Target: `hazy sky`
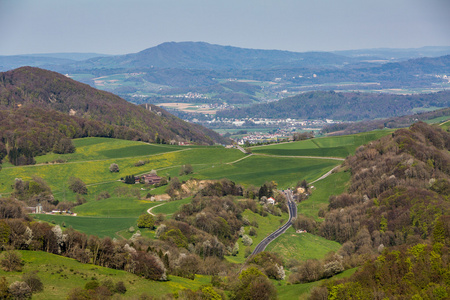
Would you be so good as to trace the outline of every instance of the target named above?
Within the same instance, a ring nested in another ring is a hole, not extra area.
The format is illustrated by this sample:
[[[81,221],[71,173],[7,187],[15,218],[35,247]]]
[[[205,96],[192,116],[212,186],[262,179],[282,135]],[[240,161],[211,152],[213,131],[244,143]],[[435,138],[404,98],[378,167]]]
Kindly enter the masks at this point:
[[[291,50],[301,52],[315,50],[322,51],[384,47],[395,48],[406,48],[428,46],[450,46],[450,0],[17,0],[16,0],[0,0],[0,55],[65,52],[92,52],[110,54],[122,54],[136,52],[169,41],[197,41],[248,48]]]

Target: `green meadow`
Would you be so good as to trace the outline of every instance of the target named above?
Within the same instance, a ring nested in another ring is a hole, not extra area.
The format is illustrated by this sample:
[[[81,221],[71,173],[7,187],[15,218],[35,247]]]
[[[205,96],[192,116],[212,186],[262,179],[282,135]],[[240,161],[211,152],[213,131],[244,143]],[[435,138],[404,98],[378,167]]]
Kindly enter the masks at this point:
[[[192,197],[189,197],[179,200],[172,201],[160,203],[157,203],[157,207],[153,208],[151,212],[156,215],[157,214],[161,213],[167,216],[166,217],[166,218],[170,218],[173,214],[174,213],[180,209],[182,205],[189,203],[192,199]]]
[[[266,250],[279,253],[285,260],[292,259],[302,260],[315,259],[322,259],[325,255],[331,251],[336,251],[342,246],[338,243],[309,233],[305,233],[297,234],[292,226],[285,233],[276,239],[267,246]]]
[[[62,215],[54,215],[41,214],[37,215],[33,215],[33,219],[53,223],[61,226],[63,225],[67,228],[71,227],[88,235],[96,235],[102,238],[108,236],[112,238],[118,238],[122,236],[121,234],[116,234],[120,231],[132,226],[136,227],[137,218],[131,217],[113,217],[109,218],[103,217],[85,217]]]
[[[153,145],[145,144],[137,142],[120,140],[95,138],[76,140],[77,149],[75,153],[62,155],[49,154],[39,157],[37,165],[23,166],[12,166],[6,164],[0,173],[0,193],[8,193],[12,192],[11,185],[16,177],[25,180],[30,180],[34,175],[43,178],[50,186],[54,193],[67,193],[67,181],[71,176],[81,178],[87,185],[95,185],[113,182],[127,175],[138,175],[150,172],[152,170],[158,170],[162,176],[177,176],[181,165],[189,163],[193,165],[194,169],[217,164],[232,162],[244,156],[242,152],[235,149],[226,149],[222,147],[185,147],[180,150],[179,146]],[[109,166],[113,163],[117,163],[120,169],[119,173],[109,173]],[[144,166],[136,167],[135,163],[140,160],[149,161]],[[68,162],[47,164],[42,162],[49,162],[61,159]]]
[[[216,179],[227,178],[238,183],[245,185],[252,185],[259,186],[268,181],[273,181],[277,182],[279,188],[286,188],[294,185],[300,180],[306,179],[308,182],[318,178],[342,162],[341,161],[318,159],[302,158],[259,156],[253,155],[233,164],[214,165],[209,168],[199,171],[197,178],[204,179]]]
[[[328,205],[328,200],[331,195],[338,195],[342,193],[346,190],[350,180],[351,175],[349,171],[343,172],[342,171],[337,173],[333,173],[327,177],[313,184],[314,188],[310,195],[307,199],[303,201],[298,204],[298,213],[315,219],[317,221],[321,221],[321,218],[318,217],[318,213],[320,209],[326,209]]]
[[[261,154],[285,156],[308,156],[331,157],[335,157],[344,158],[354,153],[357,147],[391,133],[393,131],[385,130],[379,130],[359,134],[342,136],[334,136],[315,138],[302,141],[261,146],[252,147],[252,152],[256,154]]]
[[[115,283],[119,281],[123,281],[128,291],[124,295],[125,298],[137,298],[144,293],[150,296],[159,297],[187,288],[195,290],[199,288],[203,285],[209,285],[210,281],[210,276],[196,275],[195,280],[191,280],[174,276],[169,276],[169,281],[165,282],[158,282],[145,279],[125,271],[106,268],[90,264],[83,264],[73,259],[51,254],[45,252],[29,251],[20,251],[24,264],[22,272],[6,272],[0,269],[0,277],[6,277],[9,284],[15,281],[21,281],[22,274],[36,271],[44,286],[44,291],[33,294],[33,299],[43,299],[47,300],[58,299],[66,299],[68,294],[75,287],[84,288],[85,284],[94,278],[100,282],[106,279],[110,279]]]
[[[445,122],[440,124],[441,128],[445,130],[449,130],[450,126],[450,121]]]

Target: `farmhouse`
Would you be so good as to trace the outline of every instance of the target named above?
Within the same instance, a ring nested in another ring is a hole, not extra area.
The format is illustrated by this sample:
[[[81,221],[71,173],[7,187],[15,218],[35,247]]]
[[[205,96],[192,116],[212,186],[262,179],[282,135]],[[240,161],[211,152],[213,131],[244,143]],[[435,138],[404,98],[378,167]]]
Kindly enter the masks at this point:
[[[270,204],[275,205],[275,199],[272,197],[271,197],[267,199],[267,204]]]
[[[156,184],[160,183],[161,179],[162,178],[154,174],[145,174],[140,177],[143,181],[146,184]]]

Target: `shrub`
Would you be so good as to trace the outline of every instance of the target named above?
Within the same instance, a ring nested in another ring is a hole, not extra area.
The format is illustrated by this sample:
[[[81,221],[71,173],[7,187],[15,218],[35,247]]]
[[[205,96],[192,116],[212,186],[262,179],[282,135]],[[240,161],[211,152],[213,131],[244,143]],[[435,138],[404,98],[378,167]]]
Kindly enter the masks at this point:
[[[127,290],[125,285],[123,281],[118,281],[115,286],[115,288],[116,292],[120,294],[124,294]]]
[[[108,191],[102,191],[102,193],[101,191],[97,197],[97,200],[107,199],[111,197],[111,196]]]
[[[31,299],[32,294],[32,290],[31,289],[26,282],[20,281],[16,281],[9,286],[9,291],[10,293],[13,297],[13,299]]]
[[[188,164],[186,164],[182,166],[179,173],[180,176],[185,175],[187,175],[193,173],[193,169],[192,165]]]
[[[31,273],[24,274],[22,277],[22,280],[30,287],[32,292],[39,292],[43,290],[44,286],[42,282],[35,272]]]
[[[69,189],[78,194],[87,194],[88,191],[86,185],[81,179],[74,177],[70,177],[68,183]]]
[[[86,283],[84,288],[87,290],[95,290],[98,286],[99,288],[99,282],[96,280],[91,280]]]
[[[253,240],[248,235],[244,234],[242,238],[242,241],[245,246],[249,246],[253,244]]]
[[[4,252],[2,258],[1,262],[0,262],[3,269],[8,272],[17,271],[21,271],[22,267],[22,260],[19,252],[13,250],[9,250]]]
[[[118,172],[120,171],[119,167],[116,163],[112,163],[109,168],[109,171],[112,172]]]
[[[53,152],[59,154],[61,154],[74,153],[76,149],[72,142],[72,140],[66,138],[62,138],[62,139],[56,142],[53,147]]]
[[[153,216],[149,214],[144,214],[140,216],[139,217],[137,223],[138,227],[141,228],[148,228],[153,229],[155,222]]]

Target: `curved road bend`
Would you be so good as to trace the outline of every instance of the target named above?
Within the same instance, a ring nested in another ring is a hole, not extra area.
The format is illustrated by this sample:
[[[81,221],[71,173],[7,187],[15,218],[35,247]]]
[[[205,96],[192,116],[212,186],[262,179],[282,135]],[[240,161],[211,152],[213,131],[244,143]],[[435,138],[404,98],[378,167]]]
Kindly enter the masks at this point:
[[[252,255],[254,255],[264,251],[267,246],[271,242],[286,231],[292,224],[292,219],[296,217],[297,215],[297,208],[294,200],[293,199],[293,195],[291,190],[285,190],[284,192],[286,196],[288,201],[289,219],[286,223],[275,231],[265,238],[257,245],[252,253]]]

